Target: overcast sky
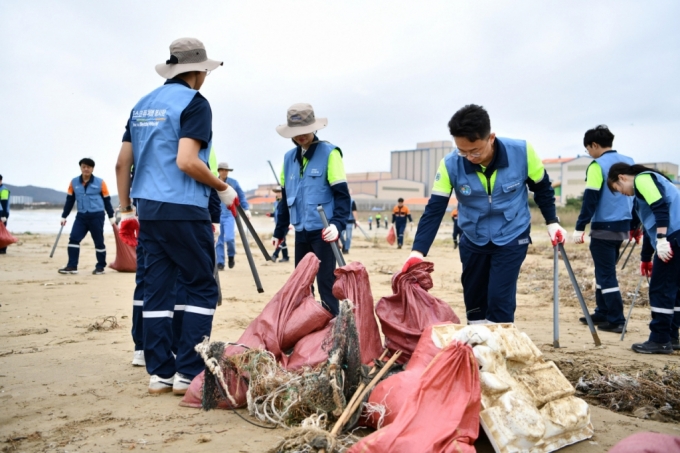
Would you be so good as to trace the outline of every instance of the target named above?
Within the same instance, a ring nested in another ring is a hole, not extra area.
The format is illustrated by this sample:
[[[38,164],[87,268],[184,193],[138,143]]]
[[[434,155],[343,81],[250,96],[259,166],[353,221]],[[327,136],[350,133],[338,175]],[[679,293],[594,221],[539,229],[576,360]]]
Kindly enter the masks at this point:
[[[96,161],[95,174],[105,179],[116,193],[114,167],[129,112],[139,98],[163,83],[153,67],[169,58],[169,43],[180,36],[201,38],[211,59],[224,60],[224,66],[211,73],[201,91],[212,105],[214,142],[219,160],[228,162],[245,190],[273,180],[266,161],[271,160],[278,169],[291,142],[277,135],[274,127],[285,122],[286,108],[296,102],[311,102],[318,117],[327,117],[330,125],[318,135],[343,149],[346,171],[389,171],[389,151],[415,148],[416,141],[449,140],[446,124],[456,110],[469,102],[486,106],[497,135],[530,140],[543,158],[583,154],[582,137],[586,129],[604,122],[616,135],[615,148],[639,161],[680,161],[676,134],[680,129],[680,2],[675,0],[503,1],[303,1],[71,1],[0,0],[0,72],[3,82],[0,86],[0,171],[6,184],[44,186],[66,191],[70,179],[79,174],[77,162],[86,155]]]

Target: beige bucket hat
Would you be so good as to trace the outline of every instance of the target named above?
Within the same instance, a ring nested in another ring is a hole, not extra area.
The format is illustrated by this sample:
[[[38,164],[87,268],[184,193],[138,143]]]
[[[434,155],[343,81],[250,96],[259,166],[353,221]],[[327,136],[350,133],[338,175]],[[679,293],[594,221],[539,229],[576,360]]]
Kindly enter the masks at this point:
[[[288,138],[292,138],[301,135],[311,133],[326,127],[328,123],[327,118],[315,118],[313,107],[309,104],[305,103],[299,103],[291,106],[287,112],[287,125],[280,125],[276,127],[277,132],[283,137]]]
[[[206,50],[202,42],[195,38],[179,38],[170,44],[170,50],[171,58],[164,63],[156,65],[156,72],[163,78],[170,79],[179,74],[194,71],[211,71],[222,65],[224,62],[208,59]]]
[[[229,163],[224,162],[220,162],[218,165],[218,170],[222,169],[230,171],[233,171],[233,168],[230,168],[228,164]]]

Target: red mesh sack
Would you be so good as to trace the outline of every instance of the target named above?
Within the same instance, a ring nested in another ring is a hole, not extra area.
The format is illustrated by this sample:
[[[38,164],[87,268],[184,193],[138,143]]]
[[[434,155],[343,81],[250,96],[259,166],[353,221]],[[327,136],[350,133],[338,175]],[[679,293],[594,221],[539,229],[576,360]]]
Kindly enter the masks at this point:
[[[432,325],[424,330],[410,359],[404,371],[394,374],[377,384],[370,394],[367,402],[383,405],[387,409],[381,422],[379,416],[374,412],[364,415],[360,421],[360,425],[372,427],[376,429],[387,426],[393,422],[404,405],[409,392],[416,386],[423,372],[441,349],[435,345],[432,339]]]
[[[116,245],[116,257],[113,263],[109,264],[109,267],[120,272],[136,272],[137,266],[137,259],[135,247],[125,244],[120,237],[118,225],[113,225],[113,228]]]
[[[389,230],[386,239],[389,245],[394,245],[396,240],[396,232],[393,224]]]
[[[647,432],[639,432],[627,437],[623,440],[617,443],[608,453],[680,453],[680,437],[666,434]]]
[[[291,275],[286,283],[274,296],[259,315],[251,322],[237,342],[251,348],[261,348],[270,351],[278,361],[289,360],[284,353],[303,338],[325,327],[331,319],[331,315],[316,302],[311,292],[311,286],[319,269],[319,261],[313,253],[308,253],[300,262]],[[203,380],[203,372],[194,379],[181,402],[181,406],[201,407]],[[301,356],[293,364],[303,363],[313,366],[327,359],[324,351],[318,351],[315,355]],[[230,370],[225,370],[225,381],[238,389],[247,388]],[[236,398],[236,407],[244,407],[246,403],[245,391],[231,394]],[[242,353],[244,348],[238,346],[230,346],[225,349],[224,355],[229,356]],[[218,408],[230,408],[229,402],[221,399]],[[321,349],[322,336],[315,347]],[[313,364],[312,360],[320,360]],[[309,344],[303,346],[310,348]]]
[[[0,222],[0,248],[4,248],[15,243],[19,240],[11,234],[6,228],[3,222]]]
[[[447,303],[429,294],[428,290],[433,287],[431,275],[435,265],[430,262],[422,262],[411,266],[405,273],[397,272],[392,279],[393,296],[382,297],[376,306],[376,313],[379,319],[385,339],[385,345],[392,353],[402,349],[402,355],[397,362],[406,363],[414,350],[423,331],[428,326],[447,322],[460,323],[459,319]]]
[[[335,270],[336,281],[333,287],[333,295],[340,300],[348,299],[352,301],[359,341],[362,363],[367,364],[372,363],[373,359],[380,357],[383,349],[381,338],[374,311],[374,301],[372,295],[368,273],[363,265],[358,262],[353,262]]]
[[[422,374],[415,387],[407,394],[403,407],[390,425],[377,431],[362,439],[348,451],[352,453],[415,452],[424,453],[475,453],[474,443],[479,433],[479,416],[481,405],[481,391],[477,364],[470,346],[459,342],[453,342],[436,355]]]

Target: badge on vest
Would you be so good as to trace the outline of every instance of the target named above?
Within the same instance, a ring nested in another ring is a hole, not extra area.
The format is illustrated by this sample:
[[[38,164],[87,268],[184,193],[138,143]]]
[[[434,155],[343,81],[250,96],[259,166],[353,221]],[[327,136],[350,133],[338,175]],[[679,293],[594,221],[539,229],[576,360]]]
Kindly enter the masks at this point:
[[[316,168],[312,168],[311,170],[310,168],[310,176],[319,176],[321,175],[321,171],[320,170]]]
[[[462,195],[469,196],[471,193],[471,187],[468,185],[466,184],[459,187],[459,191]]]

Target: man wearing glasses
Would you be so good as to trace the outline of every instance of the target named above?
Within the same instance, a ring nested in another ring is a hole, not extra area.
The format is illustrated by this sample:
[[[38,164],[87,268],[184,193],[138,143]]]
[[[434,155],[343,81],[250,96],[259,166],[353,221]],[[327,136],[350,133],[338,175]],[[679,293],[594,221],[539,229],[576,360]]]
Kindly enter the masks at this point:
[[[231,208],[236,197],[236,191],[212,173],[208,165],[212,128],[212,115],[210,104],[199,92],[209,71],[221,66],[222,62],[208,59],[202,42],[194,38],[181,38],[170,44],[170,58],[163,64],[156,65],[156,72],[166,80],[165,84],[143,97],[133,108],[128,121],[116,167],[121,213],[120,236],[127,244],[136,245],[137,237],[144,251],[143,340],[146,369],[151,376],[148,389],[151,394],[171,392],[183,395],[192,380],[205,366],[194,350],[194,346],[210,334],[218,296],[218,288],[213,273],[215,258],[211,217],[208,210],[211,188],[215,189],[223,203]],[[175,358],[172,352],[175,299],[172,294],[180,272],[186,291],[182,329]],[[130,196],[137,202],[137,217],[132,209]],[[134,166],[135,175],[131,185],[130,169]]]
[[[468,324],[513,322],[516,305],[516,282],[530,243],[531,216],[528,204],[528,190],[534,191],[534,199],[547,223],[548,234],[554,246],[565,241],[566,232],[560,225],[556,213],[554,192],[541,160],[531,145],[523,140],[499,138],[491,131],[489,115],[483,107],[472,104],[462,108],[454,114],[448,125],[457,147],[441,161],[430,198],[419,225],[410,256],[402,268],[402,272],[423,260],[432,244],[451,196],[454,191],[458,204],[459,225],[463,232],[460,243],[460,257],[463,267],[462,279]]]

